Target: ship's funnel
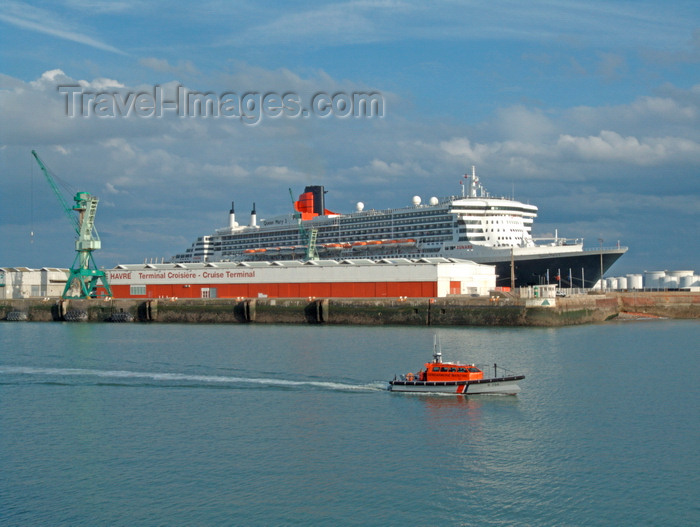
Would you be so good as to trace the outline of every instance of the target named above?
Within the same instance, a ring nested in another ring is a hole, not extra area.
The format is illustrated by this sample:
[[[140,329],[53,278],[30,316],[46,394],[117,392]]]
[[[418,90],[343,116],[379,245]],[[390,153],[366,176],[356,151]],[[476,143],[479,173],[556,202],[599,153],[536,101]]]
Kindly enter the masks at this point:
[[[256,225],[256,211],[255,202],[253,205],[253,208],[251,212],[251,218],[250,225],[251,227],[255,227]]]
[[[235,220],[235,216],[234,203],[233,200],[231,203],[231,207],[229,215],[229,227],[232,228],[236,227],[238,225]]]
[[[309,220],[319,216],[337,214],[333,212],[325,209],[325,191],[323,186],[306,186],[304,191],[294,203],[294,209],[301,214],[301,220]]]
[[[305,194],[309,193],[313,196],[312,199],[313,206],[312,211],[309,211],[319,215],[325,215],[325,191],[323,186],[306,186],[304,192]]]

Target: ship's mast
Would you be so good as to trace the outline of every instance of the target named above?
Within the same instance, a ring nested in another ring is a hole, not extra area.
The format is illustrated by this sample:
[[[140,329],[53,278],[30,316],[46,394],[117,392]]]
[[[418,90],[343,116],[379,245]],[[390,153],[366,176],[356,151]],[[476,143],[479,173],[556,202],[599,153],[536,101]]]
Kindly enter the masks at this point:
[[[472,172],[470,182],[469,197],[473,198],[477,197],[477,190],[478,180],[475,173],[475,167],[476,166],[472,165]]]
[[[469,184],[468,197],[473,198],[480,197],[484,197],[484,190],[480,183],[479,178],[476,176],[475,167],[473,164],[471,174],[465,174],[464,177],[465,179],[469,179]],[[465,185],[462,185],[462,198],[465,198]]]

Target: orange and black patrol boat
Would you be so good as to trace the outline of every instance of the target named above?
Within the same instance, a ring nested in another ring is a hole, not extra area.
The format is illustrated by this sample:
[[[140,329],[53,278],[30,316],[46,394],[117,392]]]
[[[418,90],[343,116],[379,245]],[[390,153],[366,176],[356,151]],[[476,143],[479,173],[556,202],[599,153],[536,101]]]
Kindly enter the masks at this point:
[[[433,361],[425,363],[423,369],[417,373],[408,373],[394,378],[389,384],[389,390],[398,392],[439,393],[471,395],[476,394],[489,394],[514,395],[521,390],[517,382],[524,379],[525,375],[516,375],[493,363],[493,375],[484,373],[489,368],[472,364],[464,364],[453,362],[443,362],[441,352],[436,338],[433,356]]]

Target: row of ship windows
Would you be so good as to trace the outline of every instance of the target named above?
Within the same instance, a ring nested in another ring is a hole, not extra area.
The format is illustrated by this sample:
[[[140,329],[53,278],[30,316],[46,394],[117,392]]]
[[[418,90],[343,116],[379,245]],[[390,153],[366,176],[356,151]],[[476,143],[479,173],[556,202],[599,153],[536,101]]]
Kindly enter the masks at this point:
[[[494,228],[472,227],[460,227],[459,230],[460,233],[467,232],[529,232],[529,229],[526,227],[519,227],[512,228]]]
[[[450,208],[453,210],[476,211],[503,211],[516,212],[534,214],[536,212],[530,209],[517,207],[507,206],[474,206],[454,205]]]
[[[328,228],[319,229],[319,237],[328,236],[339,237],[337,236],[347,237],[362,233],[385,233],[390,234],[392,231],[405,233],[410,232],[416,229],[427,229],[450,228],[454,225],[451,220],[435,223],[426,223],[412,226],[410,225],[405,226],[395,225],[393,229],[388,226],[381,228],[366,229],[361,228],[341,234],[333,231],[336,229]],[[259,232],[244,234],[224,236],[221,239],[223,243],[245,239],[267,240],[274,241],[286,240],[298,236],[298,231],[285,230],[287,231],[272,233],[266,235]],[[425,220],[429,222],[435,220]]]
[[[429,224],[438,223],[452,224],[453,220],[449,218],[425,218],[421,220],[401,222],[381,222],[369,224],[354,224],[340,227],[340,226],[319,227],[319,231],[338,231],[342,232],[354,229],[381,228],[410,227],[412,226],[418,228],[422,227]]]
[[[445,214],[444,211],[437,213],[432,212],[426,213],[417,213],[408,215],[394,216],[391,220],[377,221],[376,217],[360,218],[353,218],[341,220],[336,220],[333,225],[337,227],[341,225],[345,228],[355,225],[360,225],[364,223],[371,223],[378,225],[389,226],[419,224],[426,223],[432,221],[452,221],[454,215],[450,214]],[[486,220],[486,223],[503,223],[504,221],[510,223],[518,223],[521,221],[532,223],[533,218],[524,218],[518,217],[518,219],[506,220]],[[475,219],[465,219],[466,215],[460,214],[459,222],[474,224],[484,223],[483,218]],[[327,225],[318,225],[322,229],[332,227]]]
[[[487,220],[483,223],[488,224],[519,224],[520,222],[513,220]]]
[[[443,210],[434,210],[415,212],[404,214],[395,214],[391,216],[391,221],[404,220],[409,220],[413,218],[417,218],[427,216],[445,216],[446,212],[443,208]],[[338,223],[344,224],[372,222],[377,222],[377,216],[372,215],[362,218],[350,218],[337,220]]]
[[[486,236],[460,236],[458,241],[486,241]],[[517,237],[510,237],[505,236],[501,237],[497,237],[497,240],[502,241],[521,241],[521,238]]]
[[[495,229],[460,229],[459,232],[461,235],[464,234],[482,234],[490,232],[499,232],[501,233],[505,231],[503,231]]]
[[[444,216],[438,217],[428,217],[420,219],[401,221],[393,221],[372,222],[372,227],[379,226],[383,227],[410,226],[415,226],[417,227],[436,222],[452,223],[453,218]],[[353,222],[352,224],[343,225],[342,229],[346,230],[350,228],[364,228],[363,224]],[[339,229],[339,225],[324,225],[319,227],[320,230]]]
[[[258,248],[263,245],[271,245],[261,240],[256,241],[243,244],[235,244],[215,245],[212,251],[238,251],[249,248]],[[452,239],[452,230],[444,230],[442,231],[436,231],[432,232],[428,235],[424,235],[415,239],[421,242],[436,242],[450,240]],[[360,236],[352,239],[352,241],[366,241],[376,239],[376,237],[370,236]],[[338,242],[337,238],[333,239],[318,239],[316,244],[330,243],[334,243]],[[297,240],[295,245],[303,245],[305,242]]]
[[[349,241],[374,238],[378,237],[401,237],[425,235],[425,230],[418,231],[407,227],[402,228],[388,229],[368,229],[352,231],[342,235],[333,232],[327,233],[320,232],[318,235],[318,240],[331,242],[336,241]],[[234,239],[227,237],[222,238],[221,245],[244,245],[248,243],[274,243],[278,242],[293,243],[299,243],[301,239],[298,233],[281,236],[266,236],[259,233],[240,236]],[[433,234],[449,234],[452,230],[452,226],[444,224],[430,224],[427,228]]]
[[[496,220],[480,219],[471,219],[460,217],[457,221],[461,224],[499,224],[497,223],[506,224],[523,224],[532,223],[531,219],[529,220],[525,218],[507,219]]]
[[[275,245],[274,241],[258,240],[245,243],[228,244],[215,246],[213,250],[218,251],[253,249],[268,245]],[[452,239],[452,231],[448,230],[438,231],[433,232],[429,235],[424,235],[418,238],[420,241],[439,241]],[[316,244],[333,243],[348,243],[356,241],[366,241],[375,240],[377,236],[357,236],[347,240],[329,239],[318,239]],[[279,245],[303,245],[305,243],[298,239],[289,244],[289,240],[284,240]]]
[[[508,219],[488,220],[460,219],[458,223],[465,224],[505,224],[518,225],[522,223],[520,220]]]
[[[221,256],[225,258],[229,257],[234,258],[241,254],[241,249],[236,250],[221,251]],[[432,239],[431,242],[441,242],[450,241],[453,239],[450,237],[442,237],[440,238]],[[433,248],[429,248],[421,249],[425,252],[437,252],[441,249],[441,245]],[[395,251],[400,250],[400,248],[387,248],[387,251]],[[411,257],[410,254],[401,253],[403,257]],[[475,239],[470,238],[469,241],[473,241]],[[367,257],[365,256],[358,256],[361,257]]]

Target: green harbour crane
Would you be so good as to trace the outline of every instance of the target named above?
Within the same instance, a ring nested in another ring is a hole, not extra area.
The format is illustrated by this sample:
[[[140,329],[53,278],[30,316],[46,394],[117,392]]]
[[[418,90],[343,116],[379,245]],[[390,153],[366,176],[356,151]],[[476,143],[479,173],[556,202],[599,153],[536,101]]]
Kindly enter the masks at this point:
[[[47,167],[40,158],[36,151],[32,149],[32,153],[45,177],[59,201],[65,214],[73,227],[77,235],[75,243],[76,256],[61,298],[86,298],[100,296],[97,289],[101,283],[104,289],[104,296],[112,297],[112,293],[105,272],[97,268],[93,257],[92,252],[101,248],[101,243],[94,224],[99,198],[86,192],[77,192],[73,199],[75,203],[72,207],[68,204]]]

